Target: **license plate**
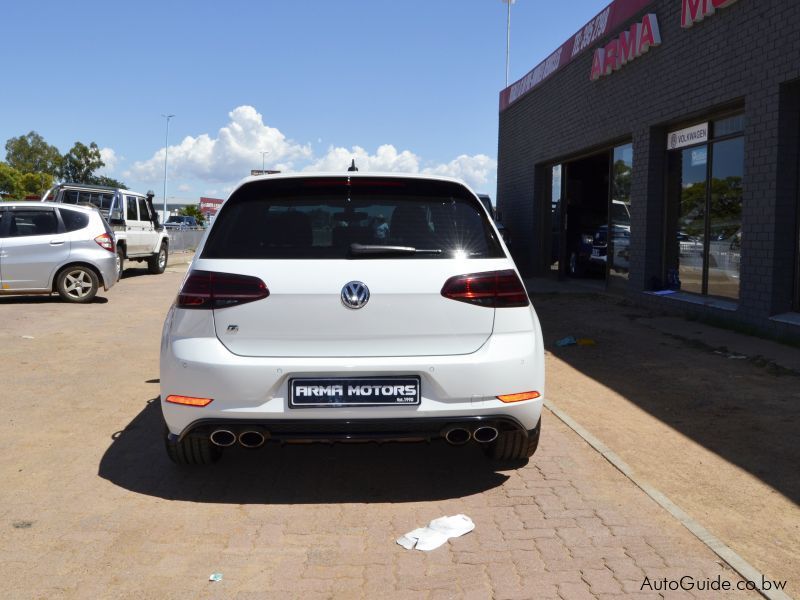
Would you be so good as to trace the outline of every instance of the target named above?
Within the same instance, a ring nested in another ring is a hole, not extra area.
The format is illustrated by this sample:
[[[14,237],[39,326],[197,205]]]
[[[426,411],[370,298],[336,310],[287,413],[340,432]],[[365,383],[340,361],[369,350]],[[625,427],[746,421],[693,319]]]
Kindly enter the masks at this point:
[[[387,406],[420,405],[420,378],[412,377],[370,378],[311,378],[291,379],[289,383],[290,393],[289,408],[308,407]]]

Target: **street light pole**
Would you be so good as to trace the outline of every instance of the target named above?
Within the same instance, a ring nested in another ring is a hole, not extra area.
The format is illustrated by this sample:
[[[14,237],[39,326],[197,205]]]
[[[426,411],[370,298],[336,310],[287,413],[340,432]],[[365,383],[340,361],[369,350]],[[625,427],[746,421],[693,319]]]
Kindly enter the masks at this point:
[[[174,114],[162,114],[161,116],[166,119],[165,148],[164,174],[163,191],[164,219],[165,223],[168,217],[167,212],[167,173],[168,151],[168,141],[169,125],[170,119],[174,117]]]
[[[262,175],[264,174],[265,168],[265,156],[271,152],[269,151],[261,151],[262,159]]]
[[[509,67],[510,45],[511,12],[511,5],[515,3],[516,0],[501,0],[508,5],[507,12],[507,34],[506,57],[506,68],[505,87],[508,87],[509,77]]]

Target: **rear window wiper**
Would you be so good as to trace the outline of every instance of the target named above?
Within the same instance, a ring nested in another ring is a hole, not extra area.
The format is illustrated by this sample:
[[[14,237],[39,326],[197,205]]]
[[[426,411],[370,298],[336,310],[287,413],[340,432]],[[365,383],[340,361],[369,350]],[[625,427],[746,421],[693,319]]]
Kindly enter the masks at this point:
[[[433,255],[442,253],[442,249],[421,249],[412,247],[404,246],[372,245],[365,245],[354,243],[350,245],[350,254],[357,256],[380,255],[407,255],[426,254]]]

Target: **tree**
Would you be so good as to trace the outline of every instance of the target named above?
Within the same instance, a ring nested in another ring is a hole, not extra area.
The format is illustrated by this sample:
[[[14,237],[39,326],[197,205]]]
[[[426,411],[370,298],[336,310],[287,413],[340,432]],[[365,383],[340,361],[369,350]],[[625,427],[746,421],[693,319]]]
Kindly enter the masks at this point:
[[[25,173],[21,175],[22,185],[26,195],[43,196],[45,192],[53,186],[54,178],[51,174],[41,172],[35,173]]]
[[[26,135],[10,138],[5,144],[7,164],[22,173],[46,173],[55,177],[58,173],[63,158],[56,147],[48,144],[40,134],[32,131]]]
[[[99,185],[116,188],[127,189],[126,184],[122,182],[112,178],[105,176],[92,176],[90,183],[95,185]]]
[[[4,162],[0,162],[0,195],[15,199],[24,197],[25,193],[22,179],[22,175],[18,170]]]
[[[68,153],[64,155],[59,174],[62,180],[66,182],[79,183],[93,183],[94,176],[94,172],[105,165],[101,158],[99,147],[93,142],[88,146],[80,142],[76,142]]]
[[[205,217],[197,205],[186,205],[180,209],[179,214],[182,216],[190,216],[194,217],[199,225],[203,225],[205,221]]]

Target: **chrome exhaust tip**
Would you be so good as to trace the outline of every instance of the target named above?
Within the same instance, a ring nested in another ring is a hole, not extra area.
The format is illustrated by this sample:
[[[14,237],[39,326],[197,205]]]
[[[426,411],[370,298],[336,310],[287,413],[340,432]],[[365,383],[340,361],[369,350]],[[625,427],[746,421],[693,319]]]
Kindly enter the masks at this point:
[[[239,434],[238,440],[241,445],[246,448],[257,448],[263,445],[266,441],[266,437],[262,432],[255,430],[245,430]]]
[[[459,427],[454,427],[447,429],[444,435],[446,441],[452,445],[462,445],[467,443],[471,439],[472,435],[467,429]]]
[[[497,439],[499,435],[499,431],[495,427],[491,426],[482,426],[477,428],[476,428],[472,435],[475,440],[480,443],[489,443]]]
[[[225,429],[217,429],[210,434],[210,441],[214,444],[220,447],[228,447],[233,445],[236,441],[236,435],[232,431]]]

